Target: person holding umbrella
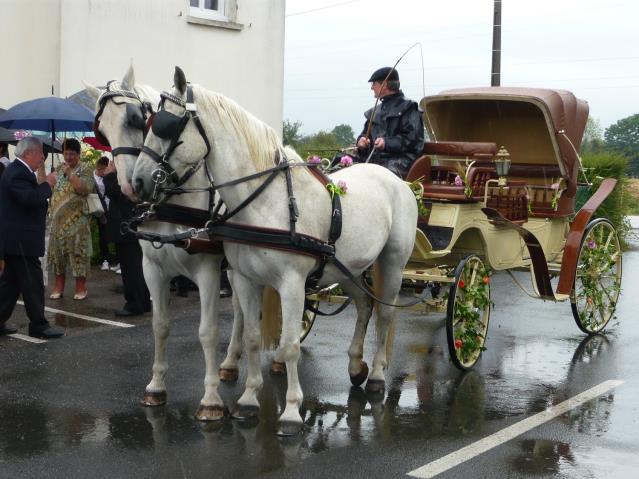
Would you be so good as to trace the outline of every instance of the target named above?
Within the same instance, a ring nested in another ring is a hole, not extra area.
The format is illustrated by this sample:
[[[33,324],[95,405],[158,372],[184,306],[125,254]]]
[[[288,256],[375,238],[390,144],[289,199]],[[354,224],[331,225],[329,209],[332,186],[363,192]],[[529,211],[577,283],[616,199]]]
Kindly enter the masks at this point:
[[[16,148],[16,159],[7,168],[0,181],[0,336],[18,332],[15,328],[7,326],[6,322],[12,314],[19,296],[21,293],[29,320],[29,335],[48,339],[61,337],[64,333],[61,329],[50,326],[44,315],[44,286],[42,269],[39,257],[44,255],[45,218],[48,206],[47,199],[52,195],[52,187],[56,181],[56,173],[48,174],[40,184],[35,175],[44,162],[42,143],[38,138],[29,137],[20,141]]]
[[[64,163],[58,168],[58,177],[51,199],[49,216],[50,226],[50,234],[48,252],[48,265],[55,273],[55,285],[49,299],[60,299],[64,291],[67,267],[70,268],[75,280],[75,289],[74,300],[83,300],[87,297],[86,277],[90,267],[91,244],[90,216],[86,196],[95,189],[91,167],[80,162],[81,147],[79,141],[75,139],[66,139],[63,148]]]

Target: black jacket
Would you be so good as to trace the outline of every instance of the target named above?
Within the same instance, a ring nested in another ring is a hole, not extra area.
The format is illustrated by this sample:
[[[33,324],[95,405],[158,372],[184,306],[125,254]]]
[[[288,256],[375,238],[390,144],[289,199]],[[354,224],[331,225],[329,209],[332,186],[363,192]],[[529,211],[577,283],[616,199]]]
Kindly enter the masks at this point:
[[[383,97],[378,104],[371,130],[371,148],[375,138],[382,137],[385,141],[385,147],[383,151],[375,151],[369,162],[382,165],[389,169],[402,178],[406,176],[413,162],[422,152],[424,141],[424,130],[422,114],[417,103],[406,98],[402,91]],[[365,113],[366,120],[363,130],[358,139],[366,135],[369,125],[373,110],[372,108]],[[365,160],[370,152],[370,147],[367,151],[359,150],[361,160]]]
[[[44,255],[45,222],[48,205],[47,199],[51,197],[52,191],[48,182],[38,184],[35,176],[28,167],[18,160],[14,160],[5,170],[0,179],[0,259],[7,255],[16,255],[34,257],[40,257]]]
[[[136,237],[130,233],[123,235],[120,229],[122,221],[127,220],[133,217],[135,204],[125,195],[121,192],[116,173],[109,173],[102,178],[105,186],[105,195],[110,199],[109,208],[106,214],[107,218],[107,240],[116,243],[120,243],[137,242]]]

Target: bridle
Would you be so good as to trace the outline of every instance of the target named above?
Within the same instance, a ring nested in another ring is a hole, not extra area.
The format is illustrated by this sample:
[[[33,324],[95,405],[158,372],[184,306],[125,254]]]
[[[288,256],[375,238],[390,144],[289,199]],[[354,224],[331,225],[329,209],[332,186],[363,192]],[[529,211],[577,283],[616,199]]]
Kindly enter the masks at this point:
[[[117,105],[126,105],[127,126],[141,131],[145,139],[148,128],[148,124],[152,121],[154,114],[151,104],[142,100],[139,95],[132,91],[122,90],[112,90],[111,87],[115,80],[112,80],[107,83],[106,89],[98,99],[99,108],[94,120],[93,129],[95,136],[100,143],[105,146],[111,146],[109,141],[100,131],[100,119],[109,100],[111,100]],[[141,147],[125,146],[121,146],[111,150],[114,157],[121,154],[127,154],[138,156],[141,151]],[[136,104],[125,101],[117,101],[118,98],[127,98],[135,100]]]
[[[148,122],[154,134],[161,139],[169,140],[170,144],[164,153],[159,153],[145,145],[140,149],[158,164],[158,168],[154,170],[151,177],[154,184],[154,188],[151,201],[155,203],[159,198],[160,193],[171,194],[179,194],[198,191],[209,191],[210,195],[209,204],[213,201],[214,186],[213,181],[205,161],[211,150],[211,145],[197,113],[197,108],[193,100],[193,91],[191,85],[187,85],[187,99],[185,101],[167,92],[162,92],[158,111]],[[206,146],[206,152],[200,160],[188,168],[181,177],[170,164],[170,157],[177,147],[183,143],[180,138],[190,120],[192,120]],[[203,165],[210,185],[206,188],[187,189],[182,187]],[[185,109],[181,117],[164,109],[164,105],[167,100]],[[170,189],[163,185],[169,180],[173,185]]]

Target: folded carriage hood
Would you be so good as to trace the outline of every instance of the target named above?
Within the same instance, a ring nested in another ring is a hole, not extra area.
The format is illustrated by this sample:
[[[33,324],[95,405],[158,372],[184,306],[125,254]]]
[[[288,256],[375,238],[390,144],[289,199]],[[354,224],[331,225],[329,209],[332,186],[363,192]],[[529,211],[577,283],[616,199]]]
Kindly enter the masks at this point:
[[[424,111],[424,119],[433,141],[461,141],[494,142],[498,147],[505,146],[509,152],[513,163],[522,163],[559,166],[570,190],[576,187],[579,165],[577,156],[581,143],[588,116],[588,105],[586,101],[576,98],[570,91],[545,89],[500,87],[477,88],[446,90],[437,95],[422,98],[420,105]]]

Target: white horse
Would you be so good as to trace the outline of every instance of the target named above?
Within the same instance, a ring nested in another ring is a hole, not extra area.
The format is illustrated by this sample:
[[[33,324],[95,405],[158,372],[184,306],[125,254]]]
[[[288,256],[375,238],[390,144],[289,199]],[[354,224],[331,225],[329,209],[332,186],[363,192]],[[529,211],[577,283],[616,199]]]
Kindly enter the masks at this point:
[[[184,275],[196,283],[199,289],[201,305],[199,336],[204,353],[206,366],[205,393],[197,413],[197,418],[201,420],[215,420],[223,417],[223,405],[217,391],[219,373],[214,368],[214,360],[218,338],[217,316],[220,286],[219,281],[223,254],[189,254],[183,249],[169,244],[157,249],[147,241],[141,241],[144,275],[153,300],[153,327],[155,342],[155,351],[152,380],[145,389],[143,404],[155,407],[166,402],[165,376],[167,371],[166,347],[170,324],[167,312],[170,279],[178,275]],[[160,100],[159,92],[148,86],[135,84],[133,68],[131,66],[120,83],[110,82],[107,90],[101,90],[90,85],[85,85],[88,93],[95,98],[99,133],[106,138],[113,149],[118,178],[123,192],[131,194],[130,181],[138,152],[143,144],[143,125],[150,108],[154,108]],[[236,380],[238,373],[238,362],[241,352],[242,317],[238,302],[234,297],[235,319],[227,356],[220,368],[220,377],[224,380]],[[208,193],[199,192],[173,196],[168,203],[208,209]],[[183,232],[186,228],[165,222],[149,222],[138,229],[143,232],[167,235]],[[208,183],[200,177],[193,177],[184,187],[190,188],[208,187]]]
[[[134,189],[141,198],[152,197],[154,189],[153,173],[160,169],[157,160],[169,152],[168,166],[179,175],[203,159],[229,210],[234,210],[256,191],[265,176],[223,186],[224,183],[262,172],[272,167],[283,148],[276,132],[223,96],[192,85],[193,101],[189,100],[186,78],[180,68],[175,68],[174,85],[145,140],[145,149],[136,162],[133,178]],[[304,312],[305,281],[318,264],[317,258],[299,253],[224,241],[226,256],[234,271],[234,293],[239,298],[244,316],[244,341],[248,359],[247,387],[238,401],[239,416],[255,414],[259,407],[257,396],[263,382],[260,367],[259,313],[262,287],[270,284],[281,296],[283,325],[280,345],[288,374],[286,406],[279,420],[281,435],[298,433],[303,424],[299,411],[303,397],[296,366],[300,355],[300,318]],[[380,300],[393,304],[400,289],[403,269],[413,248],[417,211],[414,195],[406,184],[383,167],[366,164],[343,169],[331,176],[333,181],[345,181],[348,190],[341,198],[343,217],[342,233],[335,245],[336,258],[358,278],[376,261],[383,282],[378,288]],[[331,199],[325,187],[304,167],[291,168],[292,185],[299,215],[296,224],[297,232],[326,240],[329,236],[332,212]],[[285,175],[280,173],[256,200],[242,208],[232,219],[233,223],[271,228],[288,231],[290,226],[290,204]],[[339,283],[354,300],[358,310],[357,324],[349,352],[349,374],[356,379],[367,376],[367,367],[362,360],[365,331],[372,312],[372,301],[329,261],[321,278],[321,284]],[[380,303],[378,309],[377,347],[366,389],[383,392],[387,335],[394,316],[394,308]],[[198,114],[202,129],[198,128],[194,113]]]

